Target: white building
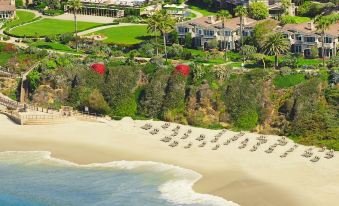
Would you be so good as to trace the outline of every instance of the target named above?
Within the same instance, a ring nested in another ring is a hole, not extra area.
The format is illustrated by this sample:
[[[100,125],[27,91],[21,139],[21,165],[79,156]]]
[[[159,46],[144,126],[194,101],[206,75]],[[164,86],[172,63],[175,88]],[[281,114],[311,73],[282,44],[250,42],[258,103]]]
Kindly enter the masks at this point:
[[[6,19],[13,18],[15,15],[15,10],[16,12],[15,5],[15,1],[9,0],[0,0],[0,19]]]

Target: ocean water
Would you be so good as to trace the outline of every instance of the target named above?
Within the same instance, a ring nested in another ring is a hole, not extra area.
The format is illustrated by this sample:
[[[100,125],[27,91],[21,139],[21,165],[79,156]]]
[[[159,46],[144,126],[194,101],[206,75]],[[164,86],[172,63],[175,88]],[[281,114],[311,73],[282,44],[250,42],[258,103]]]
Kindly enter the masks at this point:
[[[102,164],[79,165],[59,159],[52,158],[49,152],[0,152],[0,206],[94,206],[206,206],[233,206],[237,204],[231,202],[215,196],[195,193],[192,189],[192,186],[201,176],[193,171],[169,165],[152,162],[134,162],[120,161]]]

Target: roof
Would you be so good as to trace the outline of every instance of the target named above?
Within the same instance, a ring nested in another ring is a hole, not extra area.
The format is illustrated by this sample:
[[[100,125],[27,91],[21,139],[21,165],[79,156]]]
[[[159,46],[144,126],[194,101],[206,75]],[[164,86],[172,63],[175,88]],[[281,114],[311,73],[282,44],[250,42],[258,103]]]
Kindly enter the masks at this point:
[[[164,8],[170,8],[183,9],[186,7],[182,5],[168,4],[167,4],[162,7]]]
[[[319,33],[315,27],[314,23],[312,22],[303,22],[305,23],[293,24],[286,24],[282,29],[287,32],[294,31],[305,34],[319,34]],[[326,34],[333,36],[339,36],[339,23],[337,23],[331,25],[328,30],[325,31]]]
[[[15,6],[13,5],[1,5],[0,7],[0,11],[15,11]]]
[[[222,24],[221,20],[217,20],[216,17],[212,16],[204,16],[206,17],[201,17],[187,22],[185,23],[194,26],[198,26],[208,28],[213,28],[220,29],[222,28]],[[237,17],[235,18],[234,18],[224,21],[224,25],[226,29],[227,28],[231,30],[234,30],[240,27],[240,19],[241,18]],[[244,21],[244,25],[247,26],[253,24],[255,24],[257,21],[253,19],[247,18]]]

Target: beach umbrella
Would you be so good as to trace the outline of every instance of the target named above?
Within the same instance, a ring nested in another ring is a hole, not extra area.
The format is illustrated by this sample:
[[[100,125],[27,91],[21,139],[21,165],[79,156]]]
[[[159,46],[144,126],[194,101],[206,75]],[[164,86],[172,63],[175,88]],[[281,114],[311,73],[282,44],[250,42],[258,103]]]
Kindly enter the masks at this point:
[[[175,69],[177,70],[175,71],[181,74],[186,77],[187,76],[189,75],[190,71],[190,66],[181,64],[177,65]]]
[[[94,63],[96,64],[92,64],[91,67],[93,71],[101,75],[104,75],[105,71],[105,65],[100,63]]]

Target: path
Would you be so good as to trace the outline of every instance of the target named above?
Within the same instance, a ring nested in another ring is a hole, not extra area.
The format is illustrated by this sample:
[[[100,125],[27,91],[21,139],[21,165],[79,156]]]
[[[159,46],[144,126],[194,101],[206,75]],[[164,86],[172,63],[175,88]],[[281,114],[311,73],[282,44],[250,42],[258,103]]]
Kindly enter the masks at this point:
[[[87,30],[83,31],[78,33],[79,36],[82,36],[88,34],[93,33],[97,31],[114,27],[118,27],[131,26],[141,26],[146,24],[127,23],[118,23],[120,24],[112,25],[107,25],[101,26]]]

